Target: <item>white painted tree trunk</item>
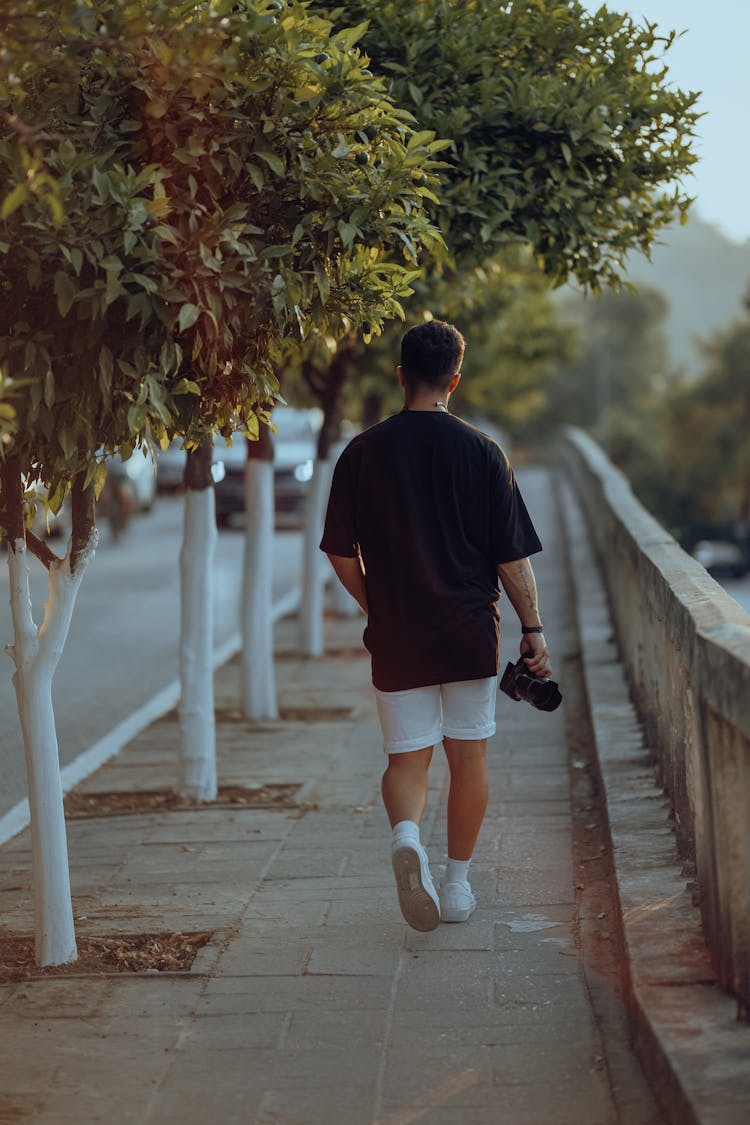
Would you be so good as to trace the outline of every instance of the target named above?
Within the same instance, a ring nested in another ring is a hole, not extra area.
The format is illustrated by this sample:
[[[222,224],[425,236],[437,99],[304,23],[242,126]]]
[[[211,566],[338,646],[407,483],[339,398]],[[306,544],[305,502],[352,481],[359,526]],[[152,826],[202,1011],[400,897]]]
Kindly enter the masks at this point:
[[[213,563],[217,535],[215,517],[215,495],[212,486],[201,489],[186,489],[185,496],[183,541],[180,554],[181,605],[180,667],[181,699],[179,708],[181,743],[180,774],[178,789],[182,797],[207,802],[215,799],[217,790],[213,677]]]
[[[32,856],[35,914],[35,958],[41,966],[67,963],[77,958],[69,875],[67,843],[57,740],[52,702],[52,680],[66,641],[77,595],[84,572],[95,551],[97,536],[94,530],[87,548],[79,557],[74,576],[70,567],[70,546],[64,559],[53,561],[49,569],[48,592],[43,623],[38,630],[34,623],[29,588],[29,554],[24,539],[17,540],[8,552],[11,609],[14,629],[14,643],[8,650],[16,666],[14,681],[25,752],[32,838]]]
[[[319,547],[322,534],[332,474],[332,461],[316,459],[305,511],[303,554],[302,601],[300,608],[300,649],[304,656],[321,656],[324,650],[324,626],[323,619],[325,582],[328,575],[328,564]]]
[[[242,629],[241,696],[244,715],[249,719],[278,719],[273,643],[272,599],[273,589],[274,493],[274,469],[272,460],[247,459],[245,471],[245,532],[242,597]]]

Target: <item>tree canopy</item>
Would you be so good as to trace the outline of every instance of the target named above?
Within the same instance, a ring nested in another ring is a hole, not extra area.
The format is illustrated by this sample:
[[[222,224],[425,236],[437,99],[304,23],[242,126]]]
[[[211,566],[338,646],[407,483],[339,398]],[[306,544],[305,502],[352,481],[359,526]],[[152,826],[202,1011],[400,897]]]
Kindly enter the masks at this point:
[[[104,0],[94,9],[82,0],[59,0],[52,10],[41,0],[18,1],[2,17],[12,47],[0,61],[0,284],[7,297],[0,320],[0,362],[5,420],[23,468],[50,486],[56,504],[70,479],[83,467],[89,484],[100,474],[99,453],[120,450],[126,457],[139,442],[218,430],[228,436],[238,424],[253,433],[257,414],[276,386],[273,371],[280,341],[316,328],[337,333],[365,320],[371,326],[399,312],[421,248],[440,241],[422,206],[415,179],[428,173],[439,147],[425,131],[416,134],[356,46],[358,31],[336,28],[302,4],[245,0],[198,5],[169,0]],[[367,131],[377,126],[376,153]]]
[[[523,432],[527,419],[537,420],[544,409],[548,384],[573,349],[575,333],[572,323],[551,296],[549,287],[527,250],[515,246],[500,256],[458,274],[436,275],[428,286],[417,280],[414,295],[406,303],[407,312],[415,322],[433,313],[454,322],[468,337],[462,380],[452,398],[457,412],[493,424],[514,436]],[[399,358],[401,327],[392,322],[379,337],[353,359],[353,379],[348,382],[345,399],[347,416],[371,424],[383,414],[398,409],[403,397],[393,373]]]
[[[704,345],[705,369],[702,376],[675,389],[667,398],[662,412],[667,474],[671,495],[684,502],[672,516],[678,531],[688,543],[705,534],[739,535],[748,546],[750,535],[750,292],[741,315],[725,329],[715,334]]]
[[[426,259],[407,310],[410,319],[448,315],[446,280],[456,293],[470,288],[472,271],[506,269],[512,278],[518,246],[526,248],[549,283],[560,284],[569,278],[594,291],[623,282],[626,253],[633,248],[647,252],[659,229],[677,216],[685,219],[690,200],[678,183],[695,160],[691,147],[697,115],[696,95],[671,88],[663,58],[674,36],[603,8],[592,14],[575,2],[504,0],[419,0],[407,6],[391,0],[316,0],[315,7],[343,25],[362,21],[362,43],[376,72],[388,75],[388,90],[426,132],[444,142],[440,165],[414,178],[435,225],[444,237],[447,252]],[[532,324],[515,338],[527,353],[516,367],[517,417],[531,409],[540,368],[528,365]],[[337,359],[329,387],[322,366],[316,378],[318,400],[335,403],[334,388],[343,386],[343,363]],[[370,364],[357,339],[349,335],[343,345],[361,373]],[[370,379],[362,395],[376,406],[378,394]],[[492,370],[509,372],[510,357],[507,352]],[[465,305],[463,327],[471,337],[471,313]],[[523,387],[524,363],[530,381]]]
[[[636,248],[647,252],[658,229],[686,212],[690,201],[677,182],[697,159],[691,149],[697,115],[696,94],[675,89],[669,83],[663,57],[674,35],[602,6],[592,14],[579,3],[552,0],[418,0],[408,5],[392,0],[317,0],[316,7],[345,23],[370,22],[362,42],[376,71],[388,74],[394,99],[413,114],[421,126],[450,141],[438,178],[429,176],[421,189],[457,263],[487,257],[510,241],[530,244],[545,273],[558,284],[570,277],[593,289],[622,279],[626,251]]]

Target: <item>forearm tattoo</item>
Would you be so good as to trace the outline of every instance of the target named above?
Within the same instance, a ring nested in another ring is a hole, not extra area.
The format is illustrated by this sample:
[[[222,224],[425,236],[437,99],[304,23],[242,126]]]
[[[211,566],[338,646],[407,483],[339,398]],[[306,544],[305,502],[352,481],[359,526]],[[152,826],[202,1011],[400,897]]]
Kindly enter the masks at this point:
[[[536,592],[534,588],[534,584],[530,579],[529,570],[525,559],[516,563],[516,569],[525,594],[529,608],[532,612],[537,613],[537,604]]]

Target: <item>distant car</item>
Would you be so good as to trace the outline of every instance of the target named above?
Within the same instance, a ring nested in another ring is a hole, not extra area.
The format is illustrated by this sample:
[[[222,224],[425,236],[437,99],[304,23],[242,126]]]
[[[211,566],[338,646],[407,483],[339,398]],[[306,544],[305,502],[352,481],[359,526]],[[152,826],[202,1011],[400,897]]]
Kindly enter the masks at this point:
[[[70,499],[68,495],[64,501],[60,511],[56,514],[46,511],[40,498],[30,529],[41,539],[58,538],[65,540],[69,537],[71,529]]]
[[[744,576],[750,568],[748,561],[742,550],[737,544],[730,541],[714,540],[704,540],[697,543],[693,552],[693,557],[706,568],[709,573],[716,577],[732,577],[739,578]]]
[[[117,477],[126,481],[131,489],[136,511],[143,512],[151,512],[156,496],[156,482],[154,461],[150,454],[136,450],[126,462],[117,454],[107,459],[108,475],[112,480]],[[71,531],[70,497],[67,496],[59,513],[46,512],[43,504],[39,502],[31,529],[41,538],[60,538],[67,539]]]
[[[156,484],[158,492],[172,493],[182,489],[186,458],[186,453],[183,449],[183,439],[178,437],[173,440],[167,449],[158,453],[156,463]]]
[[[274,437],[274,487],[275,521],[278,528],[298,528],[302,526],[305,502],[315,463],[319,412],[278,406],[272,414],[278,431]],[[240,520],[244,514],[244,471],[247,455],[246,442],[237,435],[231,447],[215,446],[215,460],[223,463],[224,477],[216,480],[216,504],[217,522],[222,528]]]
[[[108,473],[114,475],[126,478],[132,489],[137,511],[142,512],[149,512],[153,507],[157,492],[156,473],[156,466],[151,455],[140,450],[135,450],[129,459],[124,462],[118,454],[108,459]]]

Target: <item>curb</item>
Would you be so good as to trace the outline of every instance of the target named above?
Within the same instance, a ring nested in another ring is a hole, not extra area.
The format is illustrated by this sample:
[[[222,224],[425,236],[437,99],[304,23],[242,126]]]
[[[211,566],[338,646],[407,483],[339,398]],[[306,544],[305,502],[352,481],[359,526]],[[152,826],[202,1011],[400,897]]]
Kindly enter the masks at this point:
[[[60,772],[64,795],[118,753],[145,729],[176,706],[180,698],[180,681],[174,680],[90,747],[83,751]],[[0,818],[0,847],[28,826],[30,818],[28,801],[25,797]],[[301,599],[301,588],[295,585],[273,604],[271,614],[273,623],[298,609]],[[233,657],[241,648],[240,633],[234,633],[213,651],[213,668],[219,668]]]
[[[704,939],[699,912],[692,902],[692,886],[681,872],[667,798],[655,781],[654,772],[618,654],[605,590],[589,541],[583,515],[569,483],[559,485],[564,540],[574,592],[574,611],[610,840],[631,1035],[635,1051],[669,1121],[675,1125],[745,1125],[750,1118],[750,1027],[737,1021],[735,1001],[719,988]]]

